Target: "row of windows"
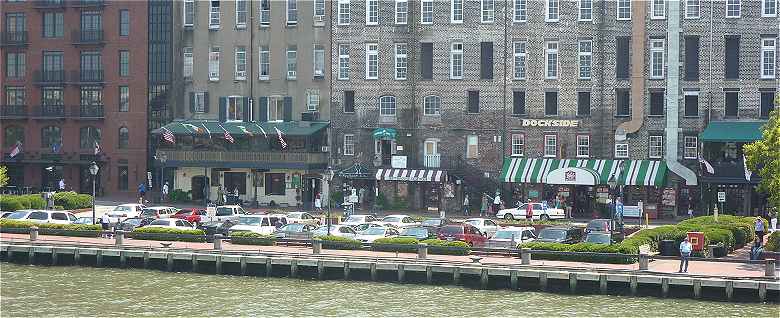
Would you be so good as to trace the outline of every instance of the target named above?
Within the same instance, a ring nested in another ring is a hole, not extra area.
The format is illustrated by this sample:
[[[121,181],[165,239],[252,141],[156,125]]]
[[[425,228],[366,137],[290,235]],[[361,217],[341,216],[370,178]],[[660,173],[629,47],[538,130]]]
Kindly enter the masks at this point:
[[[559,22],[561,18],[561,5],[567,1],[553,0],[544,0],[544,22]],[[512,22],[527,22],[530,9],[528,0],[511,0]],[[495,23],[496,0],[479,0],[480,18],[481,23]],[[365,0],[365,25],[379,25],[380,9],[379,0]],[[409,0],[395,0],[394,11],[394,25],[406,25],[409,20]],[[434,24],[434,7],[438,4],[433,0],[420,0],[419,15],[420,24]],[[350,25],[353,19],[350,11],[352,0],[338,0],[337,13],[337,25]],[[449,10],[450,24],[460,24],[464,22],[464,0],[449,0]],[[582,21],[593,21],[593,0],[577,0],[577,20]],[[632,0],[616,0],[615,16],[617,20],[631,20],[632,10]],[[666,19],[666,0],[650,0],[650,19]],[[700,19],[701,9],[701,0],[685,0],[685,19]],[[741,18],[741,0],[727,0],[724,14],[726,18]],[[777,17],[777,0],[762,0],[761,17]],[[359,0],[353,2],[364,2]]]
[[[289,80],[296,80],[298,76],[298,51],[297,46],[291,46],[286,48],[284,52],[285,60],[285,67],[282,76]],[[234,80],[242,81],[247,79],[247,51],[245,46],[236,46],[233,51],[234,55]],[[260,46],[258,54],[258,80],[271,80],[271,66],[270,51],[268,46]],[[211,47],[208,56],[208,75],[209,81],[219,81],[221,70],[221,47]],[[323,46],[319,45],[315,45],[313,51],[313,68],[312,73],[314,79],[323,79],[325,75],[325,51]],[[194,71],[194,55],[192,47],[183,47],[183,74],[185,78],[192,78]]]
[[[64,37],[64,12],[43,12],[41,22],[41,37],[47,39],[60,39]],[[102,32],[103,28],[103,24],[102,13],[98,11],[82,11],[80,15],[80,25],[83,36],[91,32]],[[6,32],[22,32],[27,31],[26,14],[22,12],[11,12],[6,14],[6,19],[5,28]],[[127,9],[119,9],[118,14],[118,35],[122,37],[129,36],[130,30],[130,11]]]
[[[63,87],[43,87],[41,90],[41,95],[40,106],[61,106],[65,104],[65,96]],[[103,88],[99,86],[82,86],[80,89],[80,105],[104,105]],[[25,87],[21,86],[7,86],[5,89],[5,97],[6,95],[5,105],[16,106],[28,105],[28,98],[26,92]],[[128,112],[130,105],[130,92],[128,86],[118,86],[118,112]]]
[[[82,51],[80,54],[80,81],[103,81],[103,73],[104,69],[102,61],[102,53],[98,51]],[[42,79],[46,81],[53,80],[64,81],[64,52],[60,51],[43,51],[42,65],[44,73],[48,73],[49,75],[44,74]],[[6,52],[5,59],[6,70],[5,75],[8,79],[22,80],[26,77],[27,60],[25,52]],[[130,77],[130,51],[126,50],[118,50],[118,62],[117,68],[118,76],[123,77]]]
[[[208,7],[208,25],[210,29],[220,29],[223,19],[222,12],[222,6],[229,1],[212,0],[207,1]],[[247,0],[237,0],[231,1],[235,6],[235,29],[246,29],[248,24],[249,14]],[[195,14],[196,6],[200,3],[206,4],[206,1],[184,0],[182,9],[183,27],[193,27],[195,24]],[[271,13],[271,0],[261,0],[257,2],[259,26],[266,27],[270,25]],[[298,11],[299,9],[297,0],[283,0],[285,3],[285,21],[287,26],[293,26],[298,24]],[[314,12],[313,19],[316,25],[323,22],[325,14],[325,0],[314,0]]]
[[[254,120],[254,110],[251,106],[255,107],[259,111],[258,116],[258,120],[263,121],[292,121],[293,97],[289,96],[264,96],[259,98],[258,104],[253,104],[250,102],[251,98],[243,96],[223,96],[218,98],[219,104],[220,121],[239,121]],[[190,92],[189,97],[190,113],[209,113],[210,109],[209,92]],[[316,112],[320,107],[320,90],[311,88],[306,90],[305,109],[309,112]]]
[[[58,126],[46,126],[41,128],[41,148],[52,149],[53,152],[59,152],[63,144],[62,135],[62,128]],[[79,129],[80,134],[79,145],[79,149],[85,149],[95,150],[99,144],[102,148],[102,136],[101,129],[91,126],[84,126]],[[6,126],[4,129],[4,147],[11,147],[19,143],[25,146],[25,128],[20,126]],[[123,126],[118,129],[118,134],[117,145],[118,149],[127,149],[129,144],[129,129]]]

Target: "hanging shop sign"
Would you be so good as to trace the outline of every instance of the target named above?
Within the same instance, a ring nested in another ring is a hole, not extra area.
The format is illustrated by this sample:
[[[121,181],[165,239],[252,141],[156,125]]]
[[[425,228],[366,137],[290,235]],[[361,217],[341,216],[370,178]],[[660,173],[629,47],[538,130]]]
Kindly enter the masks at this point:
[[[574,128],[579,127],[580,121],[578,120],[560,120],[530,119],[522,120],[522,126],[525,127],[570,127]]]
[[[663,190],[662,199],[662,204],[665,206],[675,206],[676,204],[676,190],[673,188],[666,188]]]
[[[394,168],[399,169],[403,169],[407,168],[407,156],[405,156],[393,155],[391,161],[391,167]]]

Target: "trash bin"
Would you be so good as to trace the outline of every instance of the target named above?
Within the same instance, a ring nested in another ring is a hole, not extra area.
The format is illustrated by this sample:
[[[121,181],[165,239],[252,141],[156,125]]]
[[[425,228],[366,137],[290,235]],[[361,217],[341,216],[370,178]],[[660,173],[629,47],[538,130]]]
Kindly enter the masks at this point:
[[[687,232],[687,236],[694,252],[698,252],[703,251],[704,247],[705,240],[703,232]]]
[[[678,250],[675,245],[675,241],[673,240],[663,240],[659,242],[659,253],[663,256],[678,256],[679,254]]]

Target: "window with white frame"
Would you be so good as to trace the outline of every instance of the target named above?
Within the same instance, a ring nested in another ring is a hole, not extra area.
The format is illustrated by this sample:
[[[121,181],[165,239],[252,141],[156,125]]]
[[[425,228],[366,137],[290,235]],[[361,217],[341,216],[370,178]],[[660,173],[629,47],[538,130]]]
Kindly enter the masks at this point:
[[[655,159],[663,157],[664,146],[663,141],[663,135],[650,135],[649,138],[649,147],[648,145],[649,153],[649,158],[653,158]]]
[[[338,13],[337,11],[338,17],[337,24],[340,25],[349,25],[351,21],[350,10],[350,0],[338,0]]]
[[[513,44],[513,65],[514,69],[513,73],[514,75],[514,79],[526,79],[526,60],[527,54],[526,49],[527,41],[514,41]]]
[[[209,28],[212,29],[218,29],[220,26],[220,1],[218,0],[213,0],[209,1],[210,5],[209,10]]]
[[[220,47],[212,47],[209,53],[209,57],[208,72],[210,81],[219,81],[220,75]]]
[[[183,50],[183,74],[184,78],[192,78],[193,72],[194,59],[192,47],[184,47]]]
[[[421,24],[432,24],[433,22],[433,0],[421,0],[420,4],[421,8],[420,15],[421,13],[421,19],[420,17]]]
[[[463,79],[463,43],[459,42],[451,43],[450,60],[450,79]]]
[[[465,0],[451,0],[450,5],[451,13],[450,18],[451,16],[451,23],[463,23],[463,1]]]
[[[378,60],[378,43],[367,43],[366,46],[365,69],[365,79],[378,79],[378,67],[379,69]]]
[[[236,16],[236,28],[241,29],[246,28],[247,20],[247,0],[236,0],[235,4]]]
[[[771,79],[775,78],[776,66],[776,58],[777,38],[761,38],[761,78],[767,79]]]
[[[651,19],[665,19],[665,15],[666,11],[665,2],[667,0],[651,0]]]
[[[577,135],[577,151],[576,156],[579,158],[588,158],[590,155],[590,136],[588,135]]]
[[[325,77],[325,51],[322,45],[315,45],[313,53],[314,60],[313,61],[313,78],[318,79]]]
[[[396,116],[396,100],[394,96],[382,96],[379,100],[380,116]]]
[[[406,0],[396,0],[395,3],[395,23],[400,25],[404,25],[407,24],[408,20],[408,1]]]
[[[423,101],[424,103],[424,115],[429,116],[439,116],[441,107],[441,97],[432,95],[430,96],[426,96]]]
[[[307,110],[311,112],[319,110],[318,109],[318,107],[320,103],[320,93],[319,89],[308,89],[306,93],[307,93]]]
[[[184,0],[183,5],[183,26],[188,27],[190,27],[194,25],[194,9],[195,5],[194,0]]]
[[[545,78],[550,79],[558,79],[558,41],[549,41],[545,43],[545,55],[546,67]]]
[[[349,44],[338,44],[338,80],[349,80],[349,72],[350,56],[349,54],[350,48]]]
[[[395,54],[395,80],[405,80],[407,77],[407,43],[396,43],[394,48]]]
[[[741,0],[726,0],[726,18],[739,18],[741,14]]]
[[[684,136],[684,151],[683,153],[684,159],[698,159],[698,136]]]
[[[379,17],[379,0],[365,0],[365,5],[366,25],[378,25]]]
[[[578,20],[581,21],[592,21],[593,4],[593,0],[579,0],[578,3]]]
[[[495,0],[481,0],[481,22],[484,23],[493,23],[495,19]]]
[[[778,0],[762,0],[762,12],[761,16],[764,17],[776,17],[777,15],[777,4]]]
[[[581,40],[578,44],[579,50],[578,54],[579,66],[579,79],[590,79],[592,75],[592,40]]]
[[[245,98],[241,96],[228,96],[225,106],[226,121],[244,121],[244,108],[249,106],[244,104]]]
[[[235,70],[234,77],[235,80],[246,80],[246,73],[247,75],[246,66],[246,61],[247,63],[246,54],[246,48],[243,46],[236,46],[234,54],[235,54],[234,59]]]
[[[513,22],[526,22],[527,20],[527,0],[514,0],[513,15]]]
[[[297,0],[287,0],[286,3],[287,7],[286,8],[287,25],[296,25],[298,16]]]
[[[297,77],[297,47],[293,46],[288,48],[286,52],[287,78],[289,80],[295,80]]]
[[[628,149],[629,147],[627,143],[622,143],[618,144],[615,144],[615,158],[628,158],[629,154]]]
[[[651,78],[664,78],[664,59],[665,39],[651,39],[650,44],[650,64]]]
[[[631,18],[631,0],[617,0],[617,20],[630,20]]]
[[[525,136],[524,134],[512,134],[511,137],[511,156],[524,156]]]
[[[685,0],[685,18],[688,19],[698,19],[700,16],[700,0]]]
[[[268,98],[268,105],[267,118],[268,122],[284,122],[284,98],[280,96],[273,96]]]
[[[259,22],[261,27],[265,27],[270,25],[270,1],[272,0],[260,0],[259,11],[260,13],[259,18]]]
[[[557,155],[557,135],[544,135],[544,157],[556,157]]]
[[[259,80],[268,80],[270,77],[270,52],[268,46],[259,46],[259,54],[258,58],[259,64]]]
[[[466,158],[469,159],[475,159],[479,158],[478,143],[478,136],[476,135],[469,135],[467,136],[466,145]]]
[[[559,4],[560,6],[559,0],[546,0],[545,3],[545,21],[548,22],[558,22],[559,20]]]
[[[344,136],[343,147],[343,154],[349,156],[353,156],[355,153],[355,136],[352,134],[345,134]]]
[[[324,21],[325,11],[325,0],[314,0],[314,21],[316,22],[320,22]]]
[[[194,101],[193,109],[195,113],[205,113],[206,111],[205,104],[206,106],[206,93],[204,92],[195,92],[193,95],[194,99],[193,103]]]

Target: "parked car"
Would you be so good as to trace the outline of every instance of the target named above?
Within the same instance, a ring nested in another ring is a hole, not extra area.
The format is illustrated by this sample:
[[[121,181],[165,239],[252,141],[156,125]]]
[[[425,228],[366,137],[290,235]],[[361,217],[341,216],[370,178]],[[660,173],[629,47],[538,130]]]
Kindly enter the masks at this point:
[[[612,244],[612,240],[611,235],[609,232],[600,232],[592,231],[588,233],[587,234],[584,242],[588,243],[603,244]]]
[[[191,223],[184,220],[168,218],[166,219],[156,219],[151,222],[147,227],[152,227],[169,228],[187,230],[194,229],[194,227]]]
[[[0,220],[1,218],[5,218],[14,212],[10,212],[4,211],[1,213],[0,214]]]
[[[389,225],[401,228],[420,225],[420,223],[413,220],[410,216],[406,215],[398,214],[400,215],[390,215],[383,217],[382,221],[385,225]]]
[[[229,236],[229,229],[238,223],[237,221],[231,219],[227,219],[222,221],[209,221],[205,222],[197,223],[197,228],[203,230],[208,239],[212,238],[216,234],[221,234],[224,236]]]
[[[597,232],[609,232],[611,228],[611,219],[594,219],[590,221],[586,225],[585,229],[585,233],[589,233],[594,231]]]
[[[483,246],[487,240],[486,236],[481,233],[478,228],[466,223],[460,223],[456,224],[452,224],[446,225],[440,228],[437,234],[439,239],[452,241],[456,240],[465,242],[472,246]]]
[[[501,227],[496,223],[492,220],[483,218],[471,218],[464,221],[464,222],[472,225],[476,227],[484,234],[489,238],[493,236]]]
[[[183,219],[193,224],[207,222],[211,221],[211,217],[207,216],[207,212],[205,209],[193,208],[186,208],[180,210],[173,215],[172,218]]]
[[[116,223],[121,219],[131,217],[139,217],[141,212],[147,207],[141,204],[122,204],[117,206],[111,211],[107,213],[110,218],[112,223]]]
[[[373,243],[376,239],[388,237],[395,237],[399,235],[399,231],[392,227],[372,227],[356,235],[355,239],[359,240],[363,243]]]
[[[582,238],[582,229],[574,227],[548,227],[541,230],[536,240],[540,242],[551,242],[568,244],[572,244],[576,243],[581,242]]]
[[[291,212],[287,214],[287,219],[289,223],[301,223],[313,225],[319,225],[320,221],[309,213],[307,212]]]
[[[140,217],[138,218],[128,218],[120,222],[116,228],[125,231],[132,231],[136,228],[144,227],[151,224],[156,218]]]
[[[281,227],[272,234],[277,238],[291,239],[310,240],[313,236],[312,232],[317,229],[315,225],[300,223],[291,223]]]
[[[72,223],[75,224],[100,224],[100,220],[98,217],[93,223],[93,218],[91,217],[79,217]]]
[[[357,234],[355,230],[351,227],[346,225],[340,224],[335,225],[330,225],[330,236],[336,236],[350,238],[354,239]],[[326,236],[328,232],[328,225],[322,225],[312,232],[314,237],[322,236]]]
[[[272,235],[278,228],[280,228],[288,223],[285,215],[277,214],[272,214],[270,215],[240,215],[238,218],[238,223],[229,229],[229,234],[239,231],[248,231],[260,234]]]
[[[374,222],[359,224],[351,227],[358,233],[360,233],[370,228],[377,227],[383,227],[385,226],[382,222],[378,221],[374,221]]]
[[[420,225],[424,227],[430,228],[434,230],[435,231],[437,230],[444,225],[453,223],[450,219],[444,218],[430,218],[423,220]]]
[[[7,219],[33,222],[38,223],[70,224],[76,221],[77,217],[69,212],[45,210],[31,210],[19,210],[14,212],[7,216]]]
[[[493,248],[516,248],[518,244],[534,241],[536,238],[533,227],[506,227],[498,230],[486,243],[486,247]]]
[[[545,203],[531,203],[533,208],[533,212],[532,219],[546,221],[552,219],[561,219],[565,218],[565,211],[562,209],[549,208]],[[530,203],[522,203],[519,207],[504,209],[500,210],[496,215],[496,218],[509,220],[518,219],[526,219],[527,205]]]
[[[241,206],[237,205],[228,205],[224,206],[217,206],[214,218],[221,221],[221,220],[230,219],[238,220],[239,216],[246,215],[248,214]]]
[[[172,207],[161,206],[157,207],[148,207],[143,209],[139,216],[139,217],[150,218],[172,218],[176,213],[179,209]]]
[[[356,215],[351,215],[346,218],[346,219],[339,223],[341,225],[353,226],[361,224],[374,222],[379,221],[377,218],[372,215],[360,215],[354,214]]]
[[[410,237],[418,239],[420,241],[432,238],[436,238],[436,234],[435,229],[423,226],[418,226],[414,227],[409,227],[405,228],[400,232],[399,237]]]

